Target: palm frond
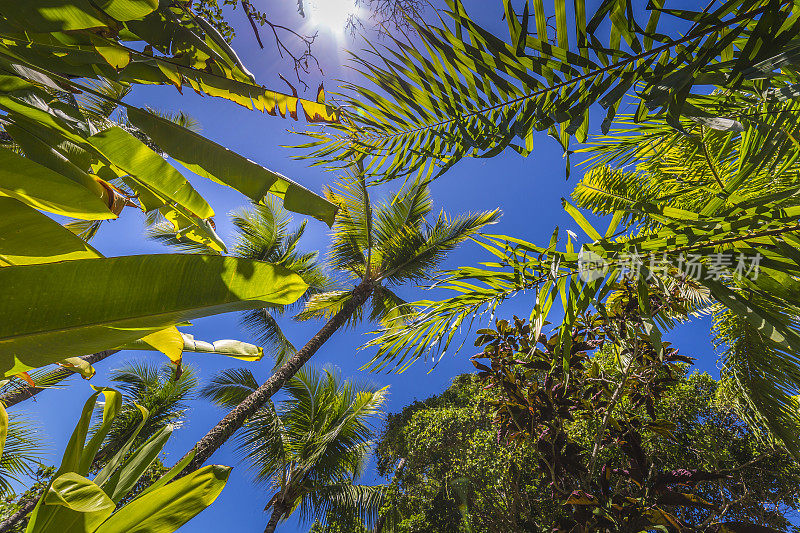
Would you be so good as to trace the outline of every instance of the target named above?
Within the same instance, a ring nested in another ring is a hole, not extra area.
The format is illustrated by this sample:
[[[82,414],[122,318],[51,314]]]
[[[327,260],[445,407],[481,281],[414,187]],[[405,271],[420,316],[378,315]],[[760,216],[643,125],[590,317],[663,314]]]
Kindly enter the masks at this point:
[[[325,197],[340,208],[332,231],[332,240],[328,260],[329,265],[336,271],[348,273],[352,279],[360,279],[365,277],[373,240],[372,222],[372,209],[368,192],[362,180],[356,177],[348,177],[335,188],[327,188]]]
[[[378,520],[381,509],[386,500],[386,485],[371,486],[354,484],[351,480],[339,483],[323,486],[316,490],[312,491],[309,498],[304,499],[300,507],[300,513],[301,519],[306,520],[314,519],[324,523],[333,524],[342,519],[358,518],[367,528],[372,529]]]
[[[191,131],[198,133],[202,132],[202,127],[198,120],[182,110],[176,112],[160,110],[149,107],[144,107],[148,112],[154,115],[169,121]]]
[[[273,313],[283,311],[280,309],[274,310],[264,308],[242,312],[240,318],[240,323],[243,327],[256,335],[256,342],[264,348],[266,352],[274,361],[274,368],[278,368],[292,355],[296,352],[296,348],[285,335],[279,325]]]
[[[383,262],[381,277],[390,283],[397,284],[410,280],[418,280],[427,277],[455,247],[476,234],[487,225],[495,223],[499,219],[500,211],[496,210],[473,214],[466,214],[451,218],[443,211],[432,225],[419,231],[397,231],[391,241],[384,243],[381,247],[381,258]]]
[[[215,375],[209,383],[201,388],[200,392],[200,396],[222,407],[229,408],[235,407],[249,395],[259,387],[259,384],[250,370],[243,368],[236,368],[234,369],[226,369]]]
[[[95,237],[102,223],[101,221],[81,220],[73,220],[64,224],[63,226],[79,237],[88,242]]]
[[[187,401],[192,399],[197,383],[196,371],[189,365],[184,365],[180,376],[175,380],[171,365],[156,366],[144,361],[132,361],[111,372],[110,379],[117,384],[123,395],[123,407],[113,422],[100,453],[101,460],[107,460],[130,438],[141,420],[142,415],[136,404],[144,407],[149,413],[147,420],[136,438],[136,442],[144,442],[168,424],[178,427],[183,419],[188,408]]]
[[[12,483],[18,483],[27,477],[32,476],[42,459],[43,447],[41,432],[36,425],[19,415],[11,413],[9,417],[6,440],[0,460],[0,494],[7,496],[14,492]]]
[[[97,80],[87,80],[86,84],[91,88],[93,92],[86,91],[81,94],[78,100],[78,103],[83,113],[91,120],[100,124],[105,124],[109,122],[114,112],[119,109],[120,102],[130,93],[132,86],[115,82],[106,78],[102,78]]]
[[[338,291],[334,290],[314,295],[309,298],[301,312],[294,316],[296,320],[307,320],[317,318],[329,319],[341,310],[346,303],[352,298],[352,291]],[[361,321],[363,316],[363,309],[359,306],[348,319],[346,325],[351,327]]]
[[[362,473],[374,436],[372,424],[380,415],[387,391],[370,385],[341,380],[337,370],[303,367],[285,386],[286,398],[276,406],[270,402],[251,417],[237,435],[238,446],[257,482],[268,485],[285,497],[291,511],[299,507],[304,515],[319,507],[320,516],[326,515],[329,509],[352,511],[374,516],[378,508],[372,509],[376,496],[352,483]],[[202,391],[202,395],[225,407],[235,405],[259,386],[251,372],[245,369],[231,369],[218,374]]]
[[[727,0],[718,5],[710,4],[707,11],[652,9],[648,23],[636,19],[640,12],[636,1],[602,2],[594,13],[586,13],[584,2],[576,2],[576,15],[570,22],[562,19],[555,41],[545,34],[548,13],[542,8],[529,17],[527,11],[520,18],[510,0],[503,0],[510,39],[499,38],[470,18],[461,0],[448,0],[450,24],[435,27],[413,22],[421,45],[406,44],[397,38],[384,50],[374,47],[352,58],[353,69],[364,79],[344,86],[345,109],[357,110],[323,132],[309,132],[308,157],[332,168],[348,167],[355,161],[363,165],[366,176],[382,180],[415,174],[428,180],[442,174],[464,157],[492,157],[510,148],[525,156],[533,152],[534,132],[546,131],[560,143],[567,154],[571,137],[585,143],[589,126],[589,107],[598,103],[608,112],[600,128],[605,134],[627,92],[635,90],[641,102],[636,113],[637,120],[660,115],[679,130],[681,116],[693,117],[716,129],[735,127],[735,121],[713,111],[719,103],[730,104],[732,93],[751,103],[762,94],[778,95],[797,80],[790,62],[799,28],[789,22],[799,9],[791,2]],[[557,0],[550,12],[563,13],[563,0]],[[535,34],[527,26],[529,19],[537,24]],[[758,84],[767,77],[765,94]]]

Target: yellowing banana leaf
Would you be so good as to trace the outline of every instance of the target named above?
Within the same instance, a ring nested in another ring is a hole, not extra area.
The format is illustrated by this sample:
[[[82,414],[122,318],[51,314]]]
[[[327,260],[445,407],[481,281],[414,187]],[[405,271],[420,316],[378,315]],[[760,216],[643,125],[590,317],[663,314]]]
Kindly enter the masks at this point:
[[[128,111],[128,117],[132,124],[145,133],[162,149],[191,171],[237,190],[257,202],[262,200],[268,193],[283,198],[285,209],[293,212],[310,215],[332,226],[337,209],[334,204],[285,177],[262,166],[196,133],[146,111],[131,107]]]
[[[164,206],[158,209],[166,220],[172,224],[176,232],[176,236],[180,239],[185,239],[200,243],[213,250],[219,252],[227,252],[227,248],[222,240],[216,232],[211,220],[204,220],[194,216],[190,213],[186,212],[179,206]]]
[[[183,351],[184,343],[182,335],[174,325],[170,327],[153,333],[141,338],[140,341],[150,347],[165,354],[171,361],[177,363],[181,361]]]
[[[180,173],[160,156],[131,134],[119,127],[114,126],[91,136],[88,141],[113,164],[145,184],[160,195],[182,206],[201,219],[211,218],[214,214],[213,210],[203,198]]]
[[[227,251],[225,244],[218,235],[210,221],[201,219],[182,207],[169,203],[165,199],[143,183],[131,176],[122,176],[121,180],[135,193],[143,210],[147,211],[158,210],[166,220],[172,224],[178,238],[185,239],[200,243],[212,250],[219,252]]]
[[[87,188],[63,175],[5,148],[0,148],[0,193],[13,197],[38,209],[65,216],[87,220],[111,219],[116,217],[102,198]]]
[[[210,465],[136,499],[129,503],[113,515],[97,529],[94,533],[117,533],[131,531],[154,533],[171,533],[179,528],[211,504],[225,487],[231,468],[217,465]]]
[[[211,342],[200,341],[195,339],[193,335],[180,332],[182,349],[183,352],[202,353],[208,353],[227,356],[246,361],[260,361],[263,357],[263,348],[255,345],[236,340],[224,339]],[[156,347],[145,338],[143,338],[120,347],[120,349],[137,350],[149,350],[154,348],[162,352],[164,351]]]
[[[183,321],[218,313],[263,307],[264,303],[285,304],[294,303],[308,287],[300,276],[280,266],[228,257],[181,254],[161,254],[77,260],[55,263],[0,268],[0,285],[4,291],[0,306],[0,372],[11,375],[70,357],[117,347]]]
[[[101,257],[95,249],[64,227],[40,212],[14,198],[0,194],[0,262],[0,266],[36,264],[40,263]]]
[[[85,379],[90,379],[95,375],[96,371],[92,365],[80,357],[69,357],[57,363],[60,366],[80,375]]]

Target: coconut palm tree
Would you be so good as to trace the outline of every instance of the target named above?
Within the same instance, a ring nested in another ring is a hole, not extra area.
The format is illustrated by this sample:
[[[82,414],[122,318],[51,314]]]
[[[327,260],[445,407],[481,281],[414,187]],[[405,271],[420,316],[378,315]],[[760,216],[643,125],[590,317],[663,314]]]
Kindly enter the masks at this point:
[[[120,412],[113,422],[102,447],[95,458],[94,465],[100,467],[121,448],[131,437],[142,419],[142,414],[137,405],[146,408],[149,415],[134,442],[134,446],[138,446],[170,423],[177,427],[183,419],[188,407],[186,402],[192,398],[198,382],[194,369],[190,366],[183,365],[180,375],[175,374],[172,364],[157,365],[142,361],[127,362],[123,367],[111,371],[110,379],[115,383],[114,387],[122,393],[123,401]]]
[[[435,218],[431,217],[432,201],[427,183],[416,181],[405,187],[385,202],[373,205],[365,181],[360,178],[348,178],[337,187],[326,190],[326,197],[340,208],[332,232],[332,243],[328,259],[329,266],[347,280],[345,288],[312,295],[299,315],[300,319],[321,318],[328,319],[321,329],[299,350],[295,353],[265,382],[250,394],[200,440],[193,449],[195,455],[184,472],[196,470],[279,390],[283,387],[339,328],[360,322],[365,316],[364,306],[369,302],[369,319],[390,328],[399,323],[397,319],[407,311],[406,302],[392,290],[408,282],[428,278],[451,250],[489,224],[493,223],[499,218],[499,210],[451,217],[442,211]]]
[[[257,482],[265,484],[272,494],[265,508],[271,514],[264,533],[272,533],[278,524],[299,509],[302,518],[325,521],[327,515],[359,516],[366,522],[372,523],[377,515],[383,487],[356,485],[369,454],[374,434],[370,423],[380,415],[387,390],[342,380],[335,371],[327,369],[321,371],[305,367],[289,380],[285,388],[288,398],[276,404],[269,401],[258,409],[238,434],[239,445]],[[222,371],[201,391],[202,395],[223,407],[235,407],[258,388],[258,382],[249,370],[240,368]]]

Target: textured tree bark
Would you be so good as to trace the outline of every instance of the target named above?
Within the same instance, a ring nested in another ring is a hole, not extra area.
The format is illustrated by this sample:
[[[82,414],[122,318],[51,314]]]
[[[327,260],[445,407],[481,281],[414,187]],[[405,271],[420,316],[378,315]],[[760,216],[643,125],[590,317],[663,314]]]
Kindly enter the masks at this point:
[[[10,407],[33,397],[39,393],[47,389],[46,387],[36,387],[26,386],[3,396],[0,399],[4,404],[6,408]],[[90,364],[94,364],[118,352],[120,350],[107,350],[80,357]],[[75,373],[65,368],[53,371],[50,380],[55,383],[62,381]]]
[[[265,528],[264,533],[274,533],[275,530],[279,522],[285,511],[281,505],[276,504],[273,508],[272,514]]]
[[[373,288],[371,284],[362,281],[352,292],[352,297],[320,330],[307,344],[286,361],[268,380],[252,393],[227,415],[198,442],[186,455],[194,451],[196,455],[176,479],[200,468],[211,456],[219,448],[261,407],[277,392],[285,385],[316,352],[353,314],[371,295]]]
[[[6,519],[0,522],[0,533],[10,532],[15,525],[20,524],[24,527],[28,521],[28,516],[34,509],[39,499],[39,497],[30,498],[22,502],[19,510]]]

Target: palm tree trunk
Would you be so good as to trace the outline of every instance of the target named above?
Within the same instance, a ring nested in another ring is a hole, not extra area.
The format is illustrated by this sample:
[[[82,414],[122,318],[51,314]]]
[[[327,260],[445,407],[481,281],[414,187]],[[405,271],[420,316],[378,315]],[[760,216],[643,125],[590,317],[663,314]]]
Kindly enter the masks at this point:
[[[281,505],[276,504],[273,508],[273,511],[267,524],[265,528],[264,533],[274,533],[278,523],[283,515],[285,511]]]
[[[15,525],[20,524],[24,528],[28,521],[28,515],[32,512],[42,494],[39,494],[21,502],[20,507],[16,512],[0,523],[0,532],[10,532]]]
[[[363,281],[352,291],[352,297],[305,345],[285,362],[268,380],[252,393],[227,415],[198,442],[186,455],[195,452],[194,458],[176,478],[186,475],[200,468],[211,456],[219,448],[260,408],[292,378],[301,368],[334,333],[350,319],[354,312],[364,304],[372,293],[373,287],[371,283]]]
[[[10,407],[31,398],[37,394],[47,389],[48,387],[25,386],[0,397],[6,408]],[[61,368],[51,372],[45,376],[48,386],[58,383],[72,376],[74,372],[65,368]],[[114,350],[107,350],[84,356],[80,358],[90,364],[94,364],[120,351],[116,349]],[[3,523],[0,523],[1,528]]]

